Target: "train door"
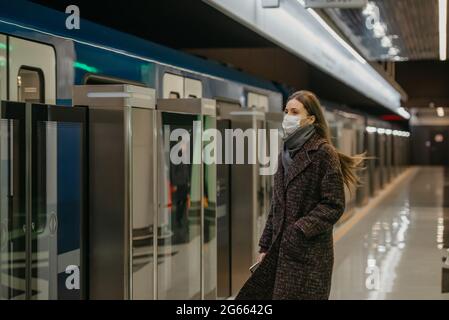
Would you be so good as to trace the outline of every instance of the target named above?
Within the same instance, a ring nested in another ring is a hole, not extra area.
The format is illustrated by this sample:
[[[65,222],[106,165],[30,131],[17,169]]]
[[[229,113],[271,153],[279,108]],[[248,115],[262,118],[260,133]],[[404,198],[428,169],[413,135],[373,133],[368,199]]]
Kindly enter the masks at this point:
[[[56,64],[55,51],[51,46],[13,37],[8,37],[8,44],[9,51],[8,62],[9,97],[7,100],[32,103],[45,103],[54,104],[56,99]],[[48,143],[45,143],[48,153],[39,153],[41,163],[47,162],[47,157],[56,157],[57,132],[55,131],[53,137],[49,137]],[[40,216],[36,229],[42,229],[47,220]],[[42,191],[46,188],[42,184],[38,189]],[[17,141],[12,134],[11,137],[12,141]],[[41,139],[48,139],[45,135]],[[51,247],[55,249],[54,243]],[[52,257],[57,255],[55,252]],[[39,182],[44,183],[42,179]]]
[[[217,165],[217,297],[221,299],[227,298],[231,296],[231,207],[231,165],[223,161]],[[231,129],[231,121],[228,119],[217,119],[217,129],[221,136],[225,138],[225,131]],[[226,144],[222,142],[222,149],[221,154],[225,156]],[[223,102],[217,102],[219,109]]]
[[[225,221],[230,221],[230,245],[231,249],[230,268],[231,295],[236,295],[250,274],[249,268],[256,257],[258,249],[259,231],[267,211],[266,207],[265,184],[267,177],[260,176],[258,171],[260,167],[257,162],[257,135],[255,130],[264,128],[264,113],[250,108],[241,108],[239,104],[220,102],[217,106],[219,121],[228,120],[227,124],[230,125],[231,135],[228,134],[228,149],[226,153],[230,171],[230,180],[229,184],[230,196],[230,219]],[[226,276],[223,269],[219,272],[219,277]],[[227,284],[228,276],[222,281],[218,282]],[[251,140],[255,149],[249,148]],[[220,239],[228,239],[225,233]],[[219,234],[227,231],[218,229]],[[236,154],[237,150],[243,151],[243,153]],[[255,162],[249,161],[252,158]]]
[[[0,205],[0,267],[0,299],[24,299],[28,298],[26,278],[27,274],[26,251],[27,253],[26,224],[26,181],[25,170],[26,166],[25,119],[25,105],[17,103],[8,103],[2,100],[1,107],[0,132]]]
[[[1,111],[1,136],[0,147],[1,159],[0,170],[1,190],[2,250],[1,263],[2,267],[0,291],[3,299],[82,299],[82,280],[80,274],[84,275],[84,270],[80,270],[82,263],[80,238],[82,230],[81,224],[71,223],[70,217],[80,217],[85,210],[83,205],[85,198],[82,193],[74,194],[69,203],[62,203],[58,193],[58,186],[64,184],[77,186],[84,190],[84,160],[85,116],[84,109],[59,107],[48,105],[11,102],[2,102]],[[57,141],[56,130],[63,125],[79,142],[70,145],[71,156],[80,156],[79,168],[68,168],[57,160],[57,148],[62,147]],[[64,255],[58,255],[69,245],[66,240],[78,242],[78,250],[71,251]],[[67,280],[68,275],[66,271],[69,266],[73,267],[69,273],[76,273],[73,282]],[[68,171],[76,171],[76,180],[65,179]],[[61,212],[63,207],[70,207],[72,212]]]
[[[187,98],[202,98],[202,82],[199,80],[188,78],[184,78],[184,97]]]
[[[84,282],[86,271],[84,267],[84,248],[85,231],[83,225],[85,225],[87,172],[86,163],[86,141],[87,133],[86,124],[87,114],[85,108],[57,106],[42,104],[32,104],[31,109],[31,128],[32,142],[31,169],[32,173],[31,190],[32,201],[31,208],[31,223],[27,225],[27,230],[31,236],[30,246],[31,276],[31,299],[83,299]],[[67,193],[63,194],[63,188]],[[76,163],[71,161],[77,159]]]
[[[17,211],[17,203],[24,199],[23,188],[24,183],[20,183],[21,175],[26,170],[19,171],[21,161],[25,161],[25,154],[21,148],[24,141],[25,119],[3,119],[2,139],[5,140],[2,146],[10,146],[2,154],[3,164],[7,163],[11,166],[4,172],[4,176],[9,176],[10,203],[14,203],[10,209],[9,225],[17,235],[14,241],[8,243],[18,250],[12,254],[11,259],[20,252],[24,270],[21,274],[25,277],[22,282],[25,286],[23,293],[16,296],[36,299],[55,298],[58,294],[57,248],[58,244],[57,236],[49,237],[48,232],[49,225],[48,214],[57,212],[56,163],[51,162],[56,159],[57,142],[56,125],[42,128],[42,124],[38,122],[39,114],[33,114],[41,107],[35,106],[26,108],[32,110],[26,121],[34,142],[33,146],[41,144],[42,150],[37,149],[33,151],[32,171],[37,175],[32,183],[33,201],[32,216],[28,218],[24,210]],[[56,99],[56,59],[54,50],[51,46],[13,37],[1,36],[0,41],[0,91],[2,99],[32,103],[54,103]],[[10,110],[13,105],[9,104],[3,111],[16,116],[16,110]],[[19,224],[23,225],[23,235],[16,228]],[[34,240],[28,243],[26,239],[32,236]],[[34,269],[29,270],[31,263]],[[24,243],[20,243],[19,239],[23,239]],[[49,206],[54,209],[48,211]],[[33,256],[33,262],[29,261]]]
[[[162,299],[185,298],[198,298],[215,299],[217,295],[217,236],[216,229],[217,225],[216,208],[218,201],[217,177],[218,171],[216,164],[173,164],[169,159],[168,149],[176,142],[171,142],[171,144],[162,148],[159,153],[161,158],[160,181],[162,208],[159,213],[159,224],[161,229],[160,252],[177,252],[172,257],[161,256],[158,272],[158,298]],[[173,101],[169,102],[165,111],[161,111],[161,125],[170,131],[182,129],[190,133],[191,158],[201,155],[201,136],[195,135],[194,123],[201,123],[202,130],[216,129],[216,122],[215,115],[202,114],[202,108],[196,110],[195,103],[207,103],[203,98],[203,88],[201,80],[168,73],[164,73],[162,81],[162,98],[160,104],[164,104],[164,99],[182,99],[178,102]],[[179,254],[178,248],[186,248],[185,253]],[[168,139],[165,130],[160,135]],[[171,277],[179,278],[176,284]],[[187,260],[186,252],[189,256]]]

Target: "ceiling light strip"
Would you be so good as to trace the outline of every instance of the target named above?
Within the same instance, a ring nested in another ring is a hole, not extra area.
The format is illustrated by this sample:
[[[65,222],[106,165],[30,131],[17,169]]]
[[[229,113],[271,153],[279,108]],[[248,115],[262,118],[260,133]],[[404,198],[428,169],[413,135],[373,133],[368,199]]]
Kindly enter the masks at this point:
[[[439,38],[440,56],[440,60],[444,61],[447,60],[447,0],[439,0]]]

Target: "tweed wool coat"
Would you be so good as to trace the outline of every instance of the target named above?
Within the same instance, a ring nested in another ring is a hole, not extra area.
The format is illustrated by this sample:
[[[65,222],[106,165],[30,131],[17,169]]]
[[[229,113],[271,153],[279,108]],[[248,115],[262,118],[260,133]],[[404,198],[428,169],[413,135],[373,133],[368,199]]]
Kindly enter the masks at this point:
[[[334,262],[333,243],[333,227],[343,213],[345,205],[344,185],[338,156],[334,148],[317,134],[315,133],[293,157],[293,161],[285,177],[281,157],[278,161],[278,167],[274,180],[274,186],[271,207],[264,231],[259,242],[260,251],[267,253],[259,266],[244,285],[237,296],[238,300],[256,300],[287,299],[291,300],[316,299],[329,299],[332,271]]]

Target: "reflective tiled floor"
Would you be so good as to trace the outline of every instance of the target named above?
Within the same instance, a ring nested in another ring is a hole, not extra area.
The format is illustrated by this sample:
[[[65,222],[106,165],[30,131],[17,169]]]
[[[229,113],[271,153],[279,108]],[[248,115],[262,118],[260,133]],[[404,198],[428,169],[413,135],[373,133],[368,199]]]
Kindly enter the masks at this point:
[[[381,204],[373,209],[335,243],[335,259],[331,299],[449,299],[449,293],[442,293],[449,276],[448,271],[443,278],[442,258],[448,255],[449,215],[449,170],[441,167],[422,167],[413,175],[406,179],[384,198]]]

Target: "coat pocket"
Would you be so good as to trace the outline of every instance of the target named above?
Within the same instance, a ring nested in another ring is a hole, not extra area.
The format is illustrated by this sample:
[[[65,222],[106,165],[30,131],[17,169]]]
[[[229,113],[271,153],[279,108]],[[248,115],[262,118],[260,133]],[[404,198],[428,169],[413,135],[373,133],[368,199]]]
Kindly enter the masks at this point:
[[[304,262],[307,258],[308,254],[310,250],[310,246],[302,231],[294,226],[295,225],[291,225],[286,228],[285,234],[284,249],[285,256],[293,260],[300,261]]]

